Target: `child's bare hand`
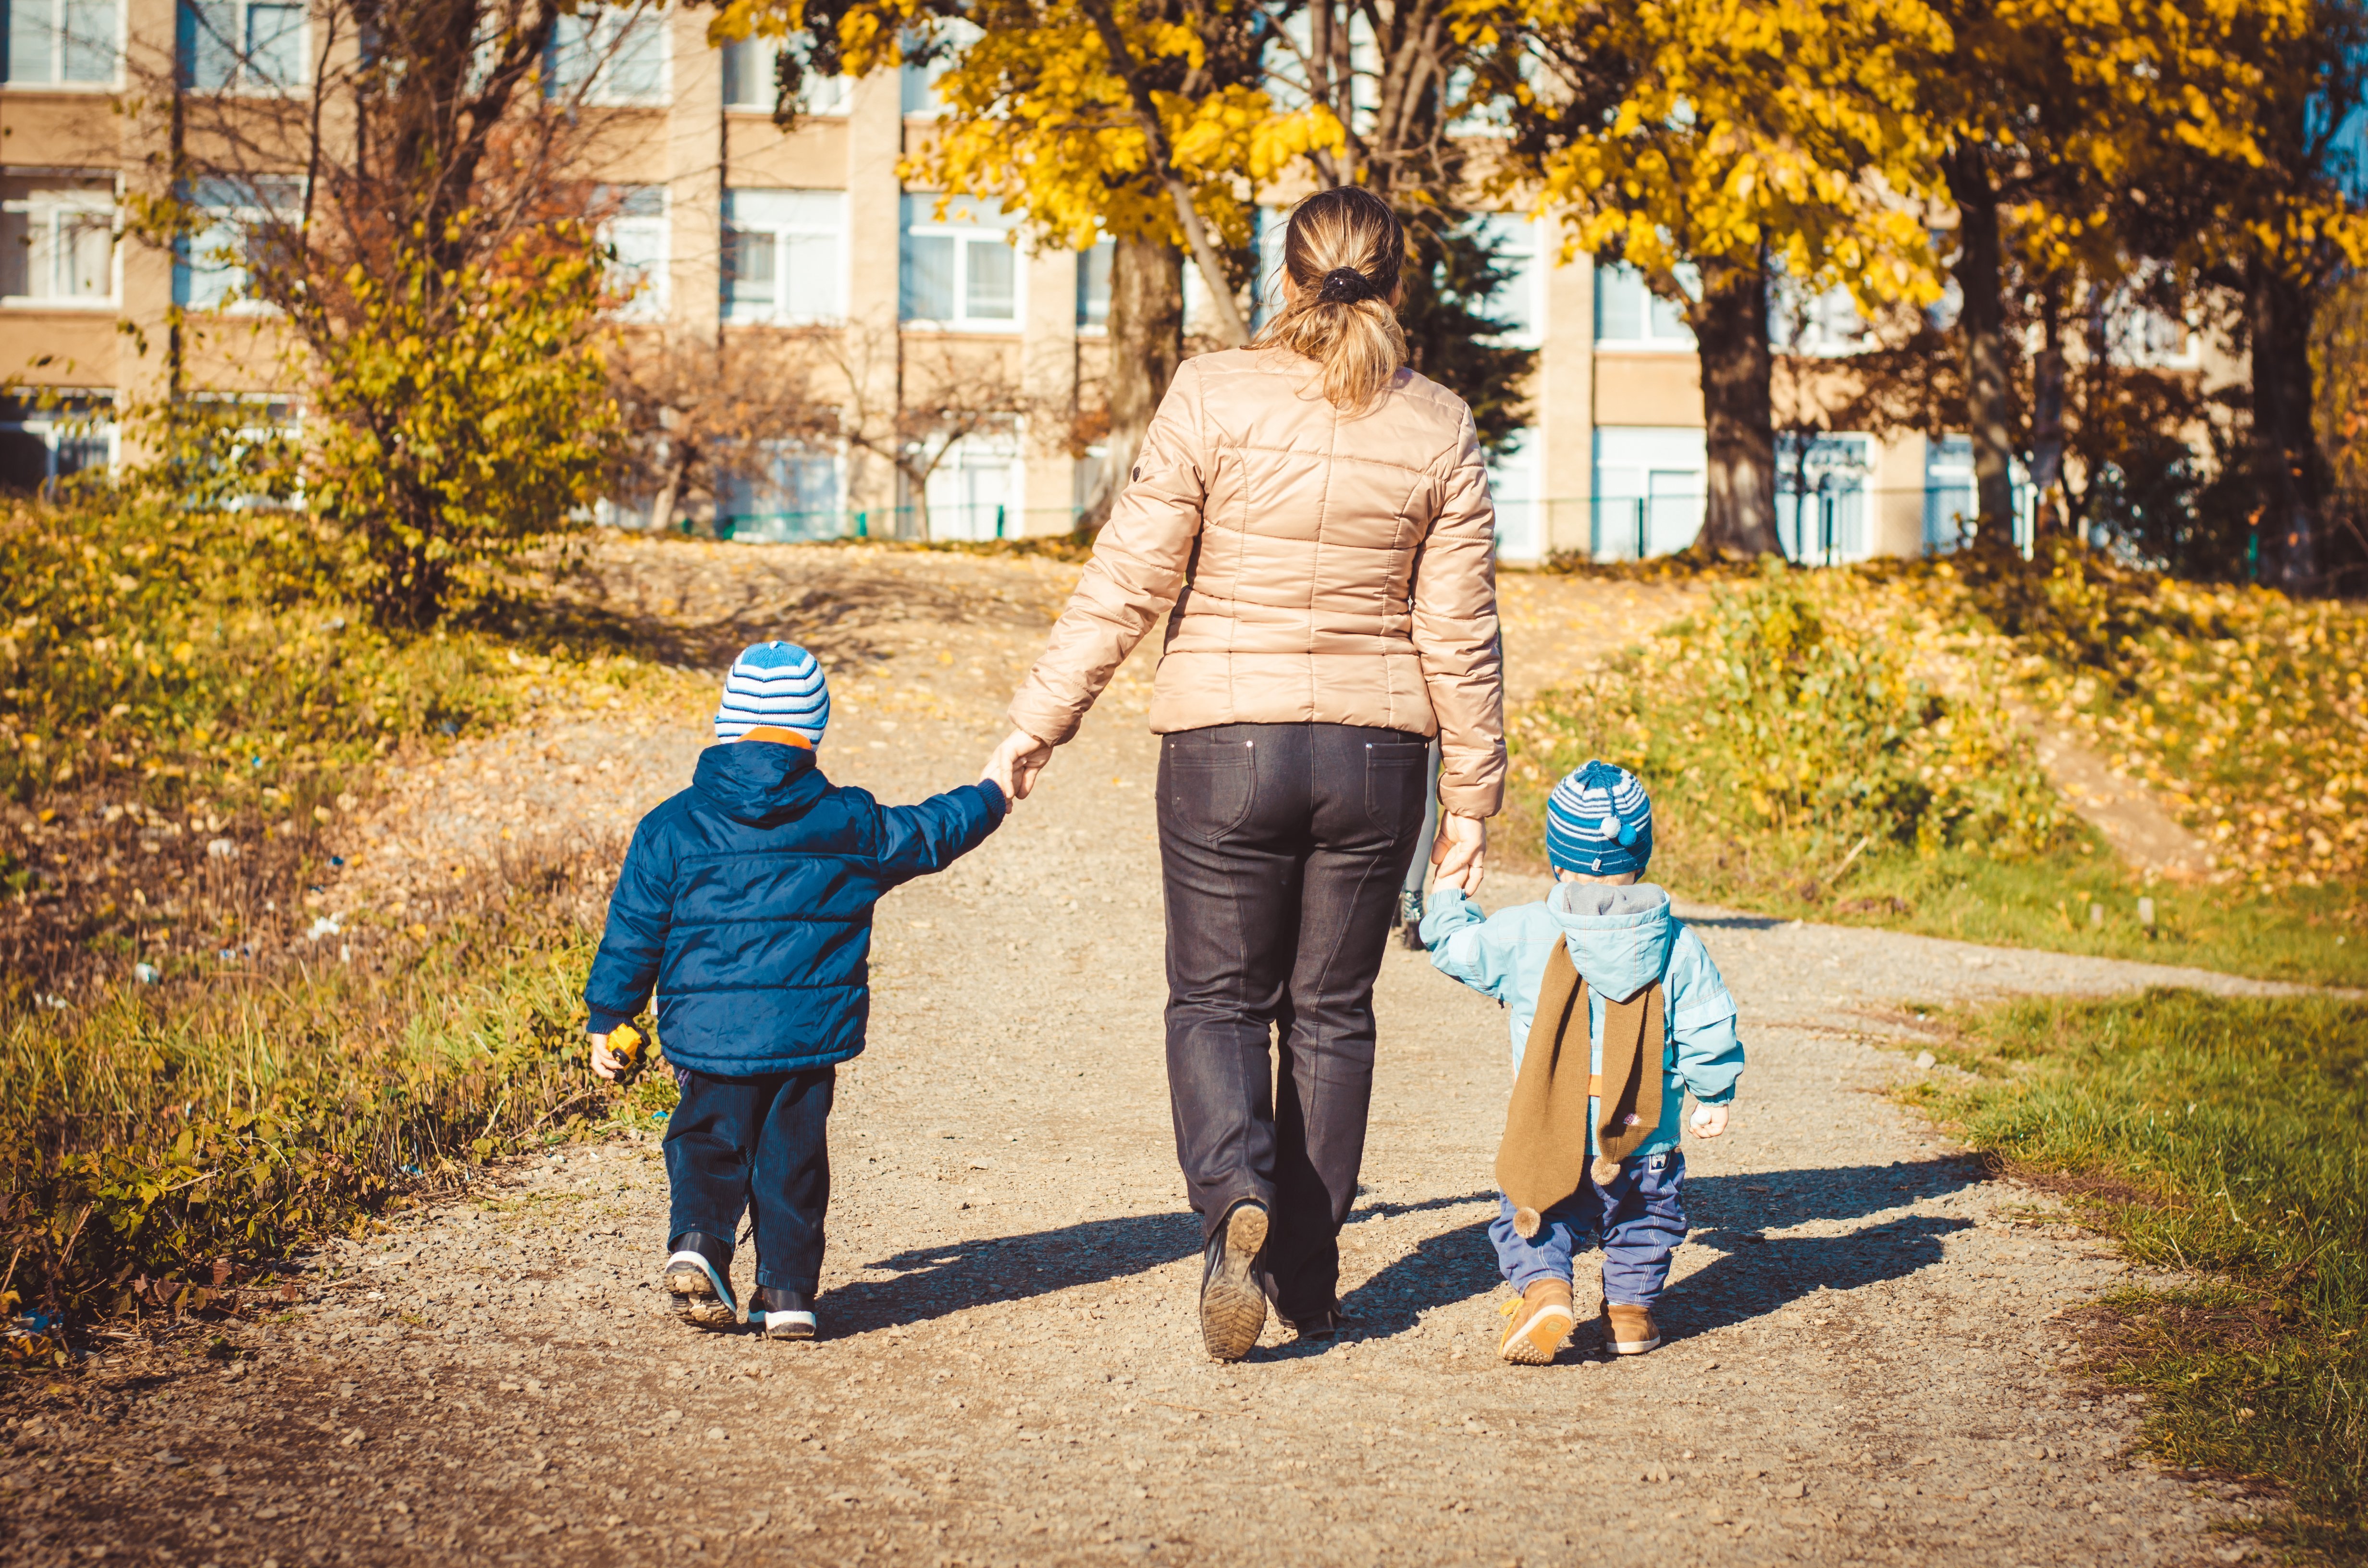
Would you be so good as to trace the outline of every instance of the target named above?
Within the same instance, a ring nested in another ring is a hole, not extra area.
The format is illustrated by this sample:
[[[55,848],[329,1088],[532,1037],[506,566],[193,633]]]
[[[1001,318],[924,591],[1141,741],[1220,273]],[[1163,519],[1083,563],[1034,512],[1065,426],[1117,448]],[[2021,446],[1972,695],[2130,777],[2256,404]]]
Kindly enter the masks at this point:
[[[616,1081],[624,1067],[623,1060],[609,1051],[607,1035],[592,1035],[591,1067],[597,1075],[607,1081]]]
[[[1697,1108],[1691,1122],[1691,1131],[1698,1136],[1705,1140],[1713,1140],[1721,1137],[1726,1130],[1729,1109],[1724,1106],[1702,1106]]]

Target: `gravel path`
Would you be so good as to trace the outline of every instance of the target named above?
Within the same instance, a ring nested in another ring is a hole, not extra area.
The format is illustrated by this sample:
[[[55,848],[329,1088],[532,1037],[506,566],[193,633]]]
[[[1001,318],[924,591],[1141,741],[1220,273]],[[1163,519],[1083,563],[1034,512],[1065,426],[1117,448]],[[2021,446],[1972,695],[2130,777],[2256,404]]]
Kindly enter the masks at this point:
[[[1551,1369],[1508,1369],[1492,1355],[1501,1294],[1484,1233],[1506,1081],[1502,1015],[1398,950],[1380,979],[1381,1062],[1364,1193],[1344,1239],[1346,1301],[1362,1332],[1328,1350],[1269,1340],[1242,1365],[1207,1363],[1192,1322],[1197,1240],[1173,1163],[1158,1042],[1162,988],[1144,665],[1117,686],[1006,831],[951,873],[896,893],[881,907],[872,1050],[841,1077],[825,1340],[800,1347],[678,1328],[655,1290],[665,1201],[655,1144],[620,1140],[516,1165],[473,1195],[316,1257],[311,1299],[280,1321],[229,1329],[238,1359],[127,1344],[69,1405],[63,1395],[16,1411],[6,1558],[63,1562],[71,1551],[187,1564],[432,1562],[1044,1563],[1249,1561],[1332,1563],[2196,1562],[2236,1560],[2250,1543],[2207,1528],[2244,1506],[2231,1489],[2163,1474],[2129,1458],[2137,1406],[2066,1381],[2081,1305],[2131,1276],[2105,1247],[2051,1220],[2035,1194],[1998,1184],[1884,1096],[1911,1067],[1894,1004],[2173,983],[2275,989],[2189,971],[1691,911],[1742,1006],[1749,1062],[1731,1136],[1690,1146],[1692,1235],[1679,1257],[1662,1351],[1616,1363],[1574,1350]],[[899,799],[969,778],[1063,575],[1051,567],[906,557],[951,595],[973,578],[1003,585],[990,611],[879,616],[843,674],[828,758],[835,774]],[[539,814],[666,793],[700,740],[698,711],[653,719],[623,781],[512,746],[506,793]],[[427,793],[377,822],[339,898],[380,901],[461,846]],[[458,753],[442,778],[482,777],[500,742]],[[1500,875],[1484,902],[1535,896],[1540,883]]]

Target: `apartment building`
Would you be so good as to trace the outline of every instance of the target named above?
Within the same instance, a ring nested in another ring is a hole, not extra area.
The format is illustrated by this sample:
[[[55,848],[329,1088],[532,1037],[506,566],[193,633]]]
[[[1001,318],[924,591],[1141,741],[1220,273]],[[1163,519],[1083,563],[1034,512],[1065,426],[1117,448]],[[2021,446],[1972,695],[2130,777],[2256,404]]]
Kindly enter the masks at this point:
[[[922,362],[999,376],[1030,409],[1058,409],[1107,362],[1108,246],[1083,253],[1012,244],[1014,221],[985,203],[905,188],[897,164],[932,120],[930,81],[922,70],[827,84],[811,92],[793,131],[774,125],[771,45],[707,46],[705,11],[570,18],[549,73],[613,117],[595,173],[620,268],[640,286],[628,316],[691,337],[825,330],[864,347],[841,358],[891,398]],[[120,457],[118,437],[97,414],[155,387],[166,306],[217,316],[236,288],[237,200],[200,188],[195,199],[220,209],[214,227],[174,256],[123,241],[118,213],[130,182],[156,158],[138,119],[117,112],[131,60],[177,61],[184,80],[218,89],[244,71],[299,80],[307,56],[304,8],[270,0],[7,0],[6,56],[0,98],[0,374],[17,383],[0,409],[0,482],[22,488]],[[1502,556],[1518,563],[1563,551],[1621,558],[1682,549],[1701,526],[1705,450],[1697,358],[1679,312],[1623,267],[1558,259],[1545,225],[1508,214],[1490,221],[1519,270],[1493,306],[1539,358],[1529,428],[1495,467]],[[922,484],[863,452],[780,443],[762,476],[727,484],[712,509],[716,530],[755,540],[867,534],[979,539],[1066,531],[1087,498],[1094,459],[1075,457],[1069,428],[1042,416],[989,423],[945,449]],[[1952,548],[1973,497],[1966,443],[1839,432],[1786,444],[1780,526],[1795,558],[1835,562]],[[213,319],[188,385],[256,385],[263,324]],[[1846,300],[1812,308],[1795,350],[1846,357],[1861,330]],[[614,521],[645,523],[648,497],[620,497],[606,508]],[[1198,308],[1199,277],[1188,272],[1188,327]],[[2183,333],[2164,353],[2195,354]]]

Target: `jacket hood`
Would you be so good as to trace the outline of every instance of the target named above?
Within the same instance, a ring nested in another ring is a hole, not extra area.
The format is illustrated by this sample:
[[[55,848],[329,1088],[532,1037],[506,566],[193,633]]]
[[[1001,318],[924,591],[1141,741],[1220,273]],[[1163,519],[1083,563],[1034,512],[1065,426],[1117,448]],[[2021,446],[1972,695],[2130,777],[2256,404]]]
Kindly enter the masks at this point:
[[[1655,884],[1611,885],[1566,881],[1556,883],[1546,902],[1547,911],[1563,932],[1575,966],[1590,988],[1611,1001],[1625,1001],[1666,973],[1676,932],[1669,895]]]
[[[734,820],[759,827],[769,827],[799,815],[826,793],[829,785],[819,772],[814,750],[779,743],[742,741],[715,744],[702,750],[694,770],[693,788],[701,797]]]

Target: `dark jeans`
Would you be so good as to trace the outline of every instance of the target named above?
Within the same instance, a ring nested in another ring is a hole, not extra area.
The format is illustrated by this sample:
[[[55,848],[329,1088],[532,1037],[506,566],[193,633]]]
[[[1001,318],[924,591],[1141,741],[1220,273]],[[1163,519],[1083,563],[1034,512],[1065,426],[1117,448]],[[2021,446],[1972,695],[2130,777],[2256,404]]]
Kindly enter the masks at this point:
[[[818,1287],[830,1184],[825,1126],[835,1096],[835,1066],[793,1073],[723,1078],[677,1068],[681,1101],[670,1115],[664,1148],[671,1189],[670,1238],[693,1231],[731,1244],[744,1212],[753,1212],[757,1285],[814,1295]]]
[[[1424,818],[1428,745],[1420,736],[1378,728],[1311,723],[1224,725],[1166,736],[1158,783],[1167,935],[1167,1056],[1178,1158],[1207,1238],[1238,1200],[1258,1199],[1271,1213],[1259,1282],[1284,1318],[1300,1321],[1333,1306],[1338,1269],[1337,1236],[1354,1199],[1367,1122],[1375,1047],[1372,991],[1392,926],[1399,888]],[[1280,1071],[1268,1056],[1270,1034],[1280,1040]]]

